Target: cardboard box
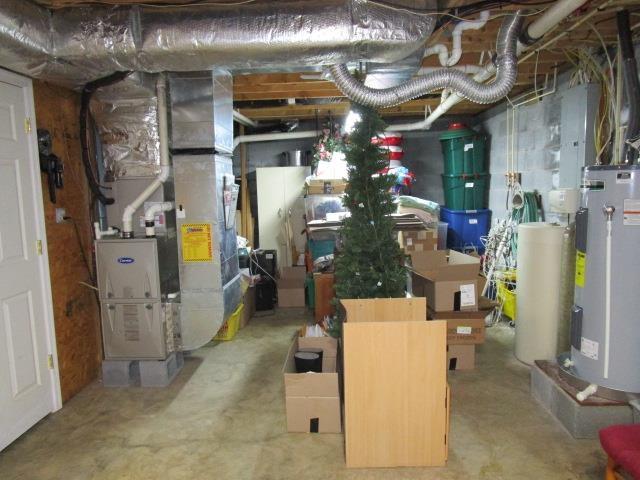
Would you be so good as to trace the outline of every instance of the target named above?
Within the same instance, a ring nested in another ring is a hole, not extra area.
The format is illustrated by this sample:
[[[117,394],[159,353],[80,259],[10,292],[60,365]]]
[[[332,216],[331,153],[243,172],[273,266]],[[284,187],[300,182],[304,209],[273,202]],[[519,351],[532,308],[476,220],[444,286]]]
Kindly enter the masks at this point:
[[[240,328],[244,328],[249,322],[253,316],[255,312],[255,291],[257,289],[253,286],[249,286],[243,295],[242,300],[244,307],[240,320]]]
[[[323,194],[343,194],[348,184],[344,179],[311,179],[306,181],[306,192],[308,195]]]
[[[280,277],[277,283],[278,293],[278,307],[305,307],[305,291],[304,286],[306,274],[305,267],[298,266],[294,267],[282,267]]]
[[[485,322],[484,318],[468,318],[466,319],[447,319],[447,341],[448,345],[472,345],[484,343],[485,337]]]
[[[478,311],[478,276],[480,264],[479,258],[450,250],[436,250],[410,253],[413,273],[412,278],[412,292],[414,296],[422,296],[426,297],[430,308],[435,312],[452,311]]]
[[[337,371],[337,339],[330,337],[306,337],[302,336],[304,333],[304,329],[300,331],[300,336],[298,340],[298,346],[299,350],[312,349],[322,349],[323,353],[323,357],[322,368],[323,372],[333,372]]]
[[[416,230],[399,232],[399,243],[406,253],[428,251],[433,250],[437,250],[438,242],[438,236],[437,229],[426,229],[424,230]]]
[[[451,250],[434,250],[436,251],[413,252],[411,255],[412,269],[420,275],[433,281],[448,280],[461,280],[474,279],[479,275],[480,259],[474,256],[465,254]]]
[[[333,361],[324,361],[332,356],[326,353],[337,352],[337,340],[328,337],[318,338],[311,337],[307,338],[296,337],[293,342],[288,352],[284,368],[285,399],[287,428],[288,432],[338,433],[342,431],[338,372],[335,371],[335,355]],[[323,373],[296,373],[294,355],[298,351],[307,348],[323,348]],[[325,370],[325,365],[329,366],[333,364],[333,370]]]
[[[412,285],[413,295],[419,297],[426,297],[429,308],[435,312],[462,311],[478,311],[478,295],[477,282],[475,279],[469,280],[453,280],[433,281],[414,272],[412,276]]]
[[[471,370],[475,368],[475,345],[450,345],[447,347],[448,369],[451,370]]]

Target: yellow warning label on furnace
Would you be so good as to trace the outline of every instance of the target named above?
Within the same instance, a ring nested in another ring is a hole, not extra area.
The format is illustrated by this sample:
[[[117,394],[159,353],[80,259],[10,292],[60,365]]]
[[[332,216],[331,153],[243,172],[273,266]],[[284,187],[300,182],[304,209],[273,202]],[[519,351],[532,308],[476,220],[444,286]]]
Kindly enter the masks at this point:
[[[586,267],[586,254],[580,251],[576,251],[576,256],[575,282],[575,285],[579,287],[584,288],[585,283]]]
[[[212,261],[212,247],[211,224],[205,223],[190,223],[181,225],[182,243],[182,258],[184,262],[208,262]]]

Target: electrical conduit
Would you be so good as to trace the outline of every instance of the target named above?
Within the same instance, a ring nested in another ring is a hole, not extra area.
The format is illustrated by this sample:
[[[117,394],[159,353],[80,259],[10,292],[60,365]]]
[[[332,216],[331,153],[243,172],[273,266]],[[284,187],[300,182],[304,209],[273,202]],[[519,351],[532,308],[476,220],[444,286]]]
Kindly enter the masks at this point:
[[[123,229],[122,234],[123,238],[133,238],[133,216],[136,210],[168,179],[170,172],[170,167],[168,137],[168,123],[166,97],[166,75],[160,74],[156,85],[158,104],[157,110],[158,118],[158,126],[160,150],[160,172],[156,179],[143,190],[133,202],[126,206],[122,216]]]

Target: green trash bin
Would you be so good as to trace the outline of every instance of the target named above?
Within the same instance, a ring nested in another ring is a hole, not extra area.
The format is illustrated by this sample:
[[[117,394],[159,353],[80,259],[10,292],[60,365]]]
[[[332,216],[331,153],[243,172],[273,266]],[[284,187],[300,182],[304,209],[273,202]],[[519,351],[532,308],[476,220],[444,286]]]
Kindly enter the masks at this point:
[[[440,136],[440,140],[444,158],[444,175],[482,174],[487,173],[487,168],[485,154],[486,137],[480,134],[460,123],[453,123],[446,132]]]
[[[445,197],[445,207],[452,210],[473,210],[484,209],[488,207],[487,196],[489,181],[489,174],[483,174],[461,175],[442,175],[444,195]]]

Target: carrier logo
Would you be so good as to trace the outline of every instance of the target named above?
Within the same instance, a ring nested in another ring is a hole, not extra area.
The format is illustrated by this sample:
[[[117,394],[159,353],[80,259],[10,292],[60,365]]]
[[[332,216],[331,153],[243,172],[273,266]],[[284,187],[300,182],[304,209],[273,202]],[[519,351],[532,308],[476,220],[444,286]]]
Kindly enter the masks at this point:
[[[131,264],[135,262],[135,259],[130,257],[119,257],[117,260],[118,263],[123,264]]]

